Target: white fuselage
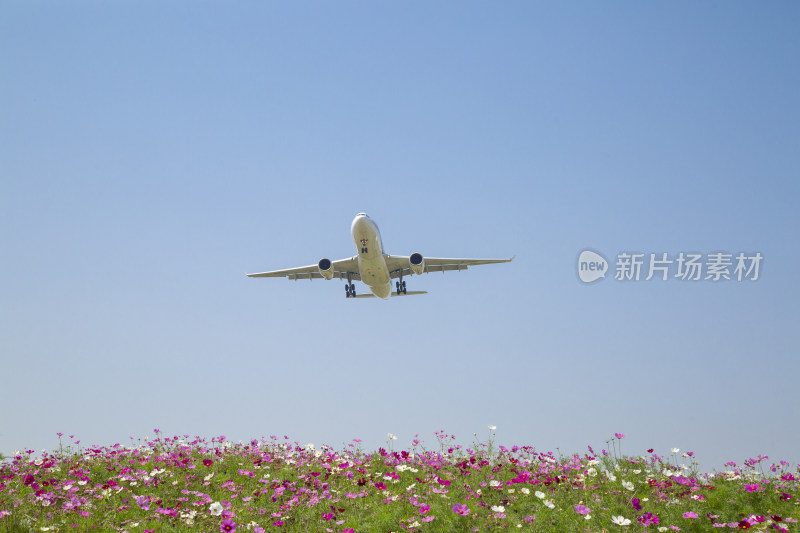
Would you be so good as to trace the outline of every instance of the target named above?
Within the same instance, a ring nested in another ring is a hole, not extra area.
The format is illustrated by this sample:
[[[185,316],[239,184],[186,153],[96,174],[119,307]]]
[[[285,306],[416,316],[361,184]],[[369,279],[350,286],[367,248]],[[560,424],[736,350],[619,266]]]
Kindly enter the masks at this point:
[[[374,221],[367,214],[361,213],[354,218],[351,227],[351,232],[357,252],[359,270],[362,282],[366,284],[374,295],[383,299],[387,299],[392,295],[391,279],[385,260],[383,246],[379,230]]]

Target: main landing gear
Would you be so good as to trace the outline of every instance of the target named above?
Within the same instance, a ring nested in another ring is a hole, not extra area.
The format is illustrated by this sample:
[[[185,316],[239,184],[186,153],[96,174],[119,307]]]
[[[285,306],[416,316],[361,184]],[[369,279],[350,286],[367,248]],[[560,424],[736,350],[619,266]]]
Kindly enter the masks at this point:
[[[346,297],[347,298],[353,297],[355,298],[356,297],[356,293],[355,286],[353,283],[349,283],[345,285]]]
[[[400,281],[396,282],[396,291],[398,295],[407,293],[406,285],[405,281]]]

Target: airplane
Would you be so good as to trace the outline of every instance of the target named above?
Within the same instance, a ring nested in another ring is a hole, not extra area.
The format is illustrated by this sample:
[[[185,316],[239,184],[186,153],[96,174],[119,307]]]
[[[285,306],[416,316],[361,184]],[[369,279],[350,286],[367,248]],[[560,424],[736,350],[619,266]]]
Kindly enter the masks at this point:
[[[430,258],[424,257],[419,253],[413,253],[409,256],[398,256],[386,254],[377,224],[365,213],[358,213],[351,223],[351,234],[358,254],[350,258],[333,261],[323,257],[317,264],[294,268],[249,274],[248,277],[286,277],[291,280],[304,279],[346,279],[345,291],[347,298],[377,297],[385,300],[392,296],[426,294],[426,291],[408,291],[403,277],[423,273],[467,270],[468,266],[510,262],[514,257],[503,259],[474,259]],[[363,281],[372,293],[357,294],[353,280]],[[392,291],[391,280],[396,278],[395,291]]]

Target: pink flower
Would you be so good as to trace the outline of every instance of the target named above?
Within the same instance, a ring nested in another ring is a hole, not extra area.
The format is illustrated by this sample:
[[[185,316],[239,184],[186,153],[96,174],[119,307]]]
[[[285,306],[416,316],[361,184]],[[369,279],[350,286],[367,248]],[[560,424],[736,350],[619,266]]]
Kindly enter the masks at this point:
[[[574,509],[578,514],[583,515],[587,515],[591,512],[589,508],[583,505],[576,505],[575,504]]]
[[[745,487],[746,491],[751,493],[753,492],[757,492],[760,488],[759,483],[754,483],[756,484],[746,485]]]
[[[698,517],[697,513],[696,513],[692,511],[688,511],[684,513],[683,514],[683,518],[686,519],[693,519]]]
[[[229,519],[226,519],[221,523],[220,528],[220,532],[223,533],[230,532],[234,532],[236,529],[236,523]]]
[[[426,513],[430,510],[431,506],[427,505],[424,504],[420,506],[419,510],[422,514]]]
[[[641,516],[638,519],[641,524],[646,527],[650,525],[657,525],[660,521],[658,516],[654,515],[650,512],[646,512]]]
[[[618,439],[621,439],[625,437],[625,435],[620,433],[615,433],[615,437]]]
[[[458,503],[453,506],[452,511],[460,515],[464,516],[468,515],[470,511],[468,506],[465,504],[458,504]]]

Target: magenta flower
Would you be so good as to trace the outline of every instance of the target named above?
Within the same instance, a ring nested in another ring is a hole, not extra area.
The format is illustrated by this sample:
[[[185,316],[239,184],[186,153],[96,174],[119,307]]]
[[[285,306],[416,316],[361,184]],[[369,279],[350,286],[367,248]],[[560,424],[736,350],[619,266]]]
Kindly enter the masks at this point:
[[[575,504],[574,509],[578,514],[583,515],[587,515],[591,512],[589,508],[583,505],[576,505]]]
[[[660,518],[650,512],[645,512],[642,516],[638,517],[639,522],[645,527],[652,525],[656,525],[660,522]]]
[[[419,510],[421,514],[427,513],[431,508],[429,505],[426,505],[424,504],[420,506]]]
[[[631,503],[635,510],[639,511],[643,510],[642,509],[642,507],[638,498],[632,498]]]
[[[470,513],[469,507],[465,504],[458,504],[458,503],[453,506],[452,511],[462,516],[466,516]]]
[[[746,485],[745,486],[746,491],[751,493],[753,492],[757,492],[760,488],[759,483],[754,483],[756,484]]]
[[[625,435],[620,433],[615,433],[615,437],[618,439],[621,439],[625,437]]]
[[[236,529],[236,523],[229,519],[226,519],[221,523],[220,528],[220,532],[223,533],[230,532],[234,532]]]
[[[205,459],[202,461],[204,466],[208,467],[212,465],[213,463],[214,462],[210,459]]]

